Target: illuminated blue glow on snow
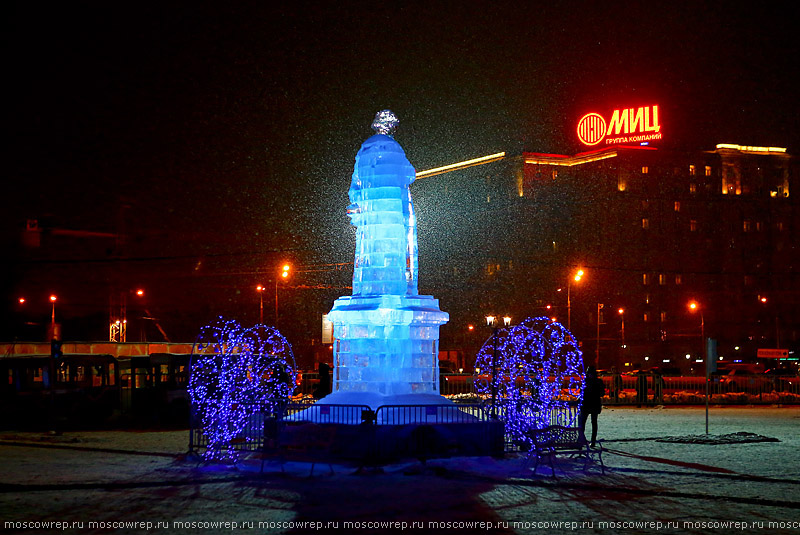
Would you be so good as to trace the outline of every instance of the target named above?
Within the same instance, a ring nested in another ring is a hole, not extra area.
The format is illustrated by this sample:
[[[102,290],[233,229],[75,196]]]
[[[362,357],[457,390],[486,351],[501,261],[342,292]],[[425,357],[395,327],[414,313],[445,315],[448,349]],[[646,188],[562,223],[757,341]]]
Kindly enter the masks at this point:
[[[389,135],[379,133],[364,141],[357,155],[349,193],[351,203],[347,211],[357,229],[352,291],[352,295],[338,298],[328,316],[335,326],[333,394],[321,402],[336,403],[337,393],[365,393],[389,396],[412,394],[439,394],[438,351],[439,326],[447,322],[448,314],[439,310],[438,301],[431,296],[418,296],[418,258],[416,220],[408,186],[415,180],[415,171],[407,159],[401,146]]]

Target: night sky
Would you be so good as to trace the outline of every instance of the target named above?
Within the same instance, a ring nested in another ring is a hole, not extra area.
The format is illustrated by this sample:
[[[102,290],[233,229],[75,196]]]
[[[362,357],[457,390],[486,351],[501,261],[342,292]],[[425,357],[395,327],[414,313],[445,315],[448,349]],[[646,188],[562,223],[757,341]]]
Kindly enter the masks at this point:
[[[268,7],[268,2],[130,3],[73,2],[53,4],[11,2],[4,11],[8,146],[3,191],[2,238],[15,272],[3,285],[7,314],[15,314],[15,298],[25,292],[35,301],[52,291],[65,295],[64,314],[106,313],[108,287],[147,284],[177,311],[176,298],[188,291],[177,283],[192,275],[235,307],[252,285],[286,256],[303,265],[352,261],[353,232],[344,213],[355,154],[377,110],[390,107],[401,119],[396,138],[419,170],[499,151],[581,152],[574,134],[575,123],[585,112],[654,104],[660,106],[665,148],[709,151],[719,142],[787,147],[792,154],[800,151],[798,127],[798,8],[751,2],[425,2],[288,2]],[[18,245],[26,220],[35,217],[47,228],[121,234],[125,240],[86,237],[52,240],[33,252]],[[307,274],[300,285],[332,285],[348,279]],[[324,311],[341,290],[311,296]],[[185,305],[209,316],[218,310],[200,299]]]

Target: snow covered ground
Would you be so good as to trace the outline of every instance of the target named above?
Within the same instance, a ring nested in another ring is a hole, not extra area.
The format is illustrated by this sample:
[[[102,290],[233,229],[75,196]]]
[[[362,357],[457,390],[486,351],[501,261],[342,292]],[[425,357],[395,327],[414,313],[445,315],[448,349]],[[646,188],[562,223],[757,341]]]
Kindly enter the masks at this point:
[[[559,458],[555,480],[542,465],[536,474],[523,467],[523,458],[459,458],[406,462],[357,473],[353,467],[334,465],[332,476],[326,465],[318,465],[312,478],[308,464],[286,463],[284,475],[278,462],[268,462],[262,475],[255,460],[238,467],[197,465],[184,459],[189,432],[146,432],[106,431],[69,433],[54,437],[33,433],[0,432],[1,473],[0,512],[5,533],[229,533],[243,529],[261,533],[314,533],[323,530],[345,534],[406,532],[427,533],[800,533],[800,407],[711,407],[709,432],[713,435],[747,432],[780,440],[776,442],[713,444],[658,442],[658,438],[705,434],[705,408],[672,407],[661,409],[606,408],[600,416],[600,436],[604,441],[605,476],[596,466],[583,473],[582,463]],[[45,529],[43,522],[66,522]]]

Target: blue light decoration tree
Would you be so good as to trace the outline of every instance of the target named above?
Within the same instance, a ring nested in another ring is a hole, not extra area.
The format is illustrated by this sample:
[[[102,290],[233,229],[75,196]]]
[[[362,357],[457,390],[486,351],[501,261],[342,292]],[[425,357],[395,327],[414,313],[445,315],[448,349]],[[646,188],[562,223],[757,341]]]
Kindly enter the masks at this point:
[[[294,389],[295,361],[290,344],[276,328],[260,325],[245,329],[234,320],[219,319],[203,328],[197,338],[192,355],[191,373],[188,390],[193,412],[199,416],[208,442],[204,456],[208,460],[238,460],[238,449],[232,446],[236,440],[250,440],[251,437],[242,436],[249,420],[264,414],[278,413],[282,409]]]
[[[528,432],[532,429],[540,429],[551,424],[577,426],[578,411],[569,410],[569,404],[581,403],[584,372],[582,354],[574,337],[564,326],[545,317],[527,318],[517,325],[495,330],[479,351],[476,360],[475,384],[479,394],[486,398],[493,397],[494,409],[505,422],[507,432],[515,443],[530,443]]]

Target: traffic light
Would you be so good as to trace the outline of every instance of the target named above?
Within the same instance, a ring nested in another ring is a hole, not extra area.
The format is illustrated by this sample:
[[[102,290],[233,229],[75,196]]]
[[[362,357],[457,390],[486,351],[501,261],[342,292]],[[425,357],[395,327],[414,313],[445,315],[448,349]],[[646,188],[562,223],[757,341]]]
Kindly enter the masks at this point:
[[[56,360],[63,358],[62,344],[61,340],[53,339],[51,341],[51,357]]]

